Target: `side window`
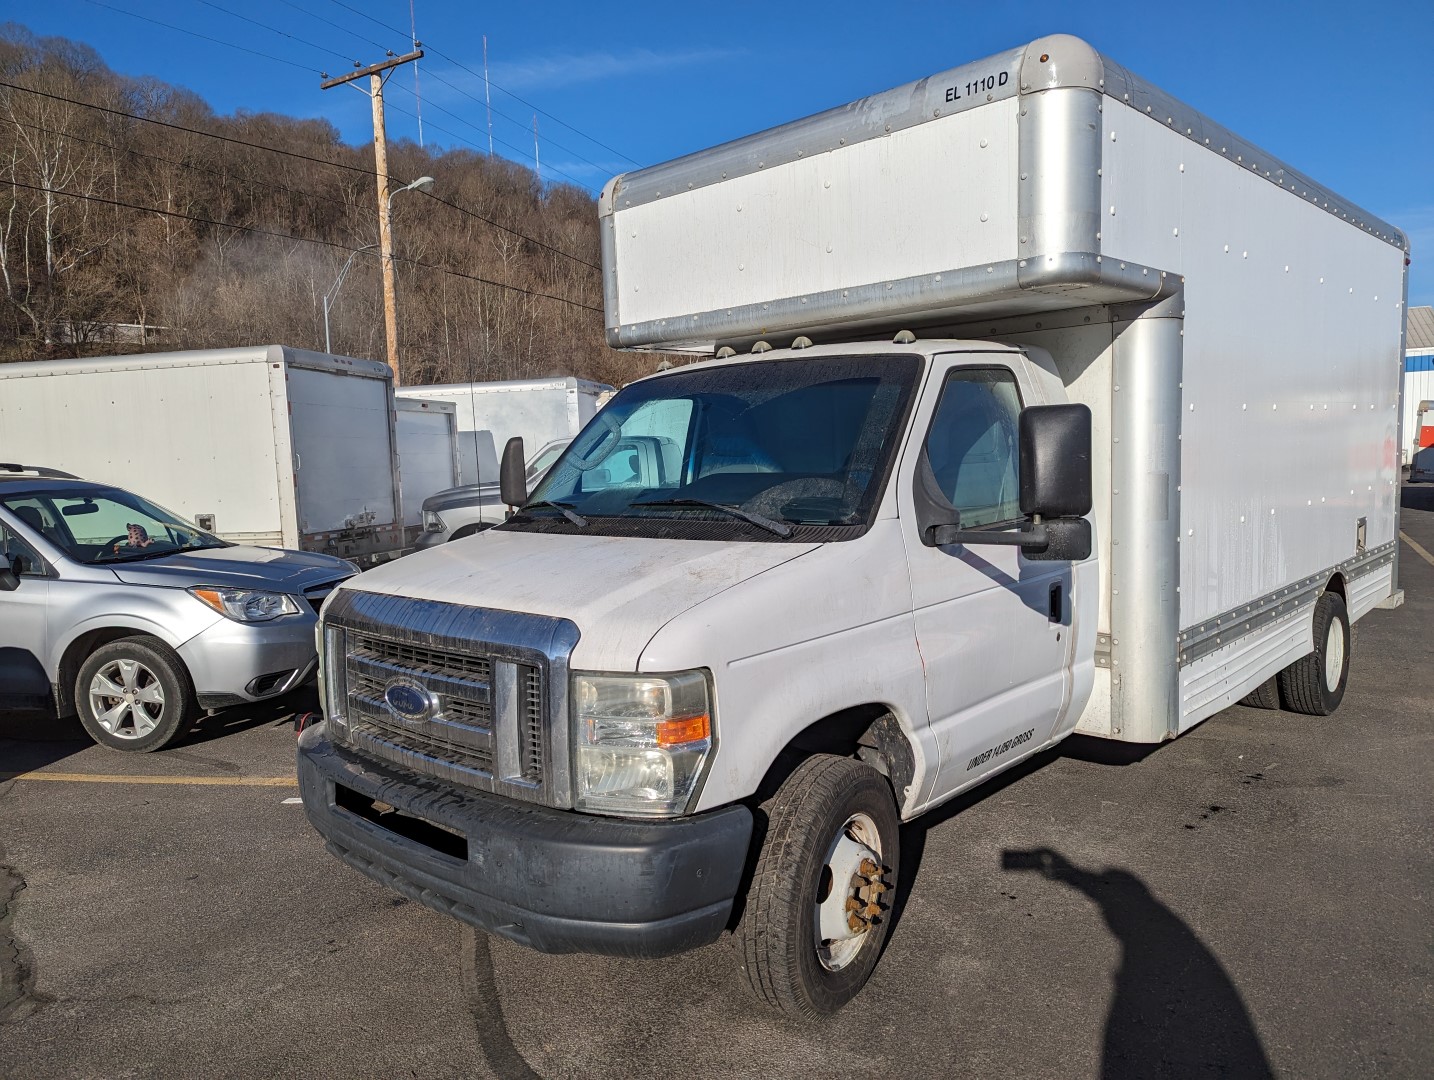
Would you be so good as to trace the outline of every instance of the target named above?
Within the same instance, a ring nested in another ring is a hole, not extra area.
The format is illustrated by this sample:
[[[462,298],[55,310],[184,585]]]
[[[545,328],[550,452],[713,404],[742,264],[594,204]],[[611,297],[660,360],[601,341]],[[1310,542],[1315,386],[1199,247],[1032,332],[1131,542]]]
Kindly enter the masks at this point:
[[[45,576],[44,564],[32,547],[2,524],[0,524],[0,564],[13,567],[18,566],[20,575],[38,577]]]
[[[1018,420],[1021,404],[1014,374],[1006,369],[985,369],[956,369],[947,379],[926,440],[927,455],[940,490],[961,513],[962,525],[969,528],[1019,519]]]

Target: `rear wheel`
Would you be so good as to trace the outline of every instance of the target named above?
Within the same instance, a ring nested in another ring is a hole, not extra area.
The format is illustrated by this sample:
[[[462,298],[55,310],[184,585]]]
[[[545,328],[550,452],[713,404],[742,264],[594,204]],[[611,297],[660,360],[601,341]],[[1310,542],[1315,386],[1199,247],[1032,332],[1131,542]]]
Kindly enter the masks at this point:
[[[1281,697],[1286,708],[1292,711],[1309,715],[1328,715],[1336,710],[1345,694],[1350,656],[1351,632],[1344,600],[1336,593],[1326,592],[1317,600],[1313,618],[1314,651],[1281,671],[1278,676]]]
[[[81,722],[96,743],[127,752],[146,752],[160,749],[188,727],[197,710],[189,676],[179,658],[159,640],[143,637],[121,639],[100,647],[82,663],[75,685],[75,700]]]
[[[837,1011],[861,990],[876,965],[890,927],[890,910],[899,862],[899,818],[887,779],[870,766],[851,759],[822,755],[805,760],[765,806],[769,824],[734,941],[750,988],[759,999],[793,1016],[825,1015]]]
[[[1280,700],[1278,680],[1278,676],[1272,676],[1267,680],[1240,700],[1239,704],[1247,707],[1273,710],[1280,709]]]

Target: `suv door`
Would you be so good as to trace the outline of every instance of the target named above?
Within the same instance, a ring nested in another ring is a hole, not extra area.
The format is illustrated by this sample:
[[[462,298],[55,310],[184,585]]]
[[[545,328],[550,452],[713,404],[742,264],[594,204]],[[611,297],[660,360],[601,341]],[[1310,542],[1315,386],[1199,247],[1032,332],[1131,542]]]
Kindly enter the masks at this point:
[[[929,716],[939,753],[939,765],[924,801],[938,801],[1047,742],[1069,698],[1070,623],[1072,570],[1070,562],[1028,561],[1017,546],[973,545],[923,546],[917,531],[910,472],[899,493],[906,527],[916,634],[925,666]],[[915,451],[925,447],[938,488],[961,513],[963,528],[1012,529],[1020,523],[1017,430],[1022,404],[1044,404],[1024,375],[1024,360],[1015,353],[938,355],[928,384],[924,441],[912,444]]]
[[[0,706],[29,703],[29,699],[49,696],[50,684],[43,663],[47,650],[47,614],[49,595],[49,568],[33,547],[0,517],[0,562],[12,567],[20,566],[19,587],[12,591],[0,591]]]

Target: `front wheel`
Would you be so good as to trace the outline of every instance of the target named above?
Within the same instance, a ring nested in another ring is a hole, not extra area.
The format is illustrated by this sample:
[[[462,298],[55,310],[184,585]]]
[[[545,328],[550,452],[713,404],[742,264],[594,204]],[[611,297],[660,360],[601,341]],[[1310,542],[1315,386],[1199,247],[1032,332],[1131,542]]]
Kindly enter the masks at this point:
[[[76,681],[75,698],[81,723],[96,742],[115,749],[131,752],[146,752],[160,749],[186,729],[196,710],[194,695],[185,666],[171,650],[155,639],[138,637],[118,640],[100,647],[83,662]]]
[[[893,891],[899,866],[899,821],[890,785],[876,769],[851,759],[820,754],[801,763],[765,807],[769,824],[734,940],[750,988],[759,999],[795,1017],[835,1013],[861,990],[874,969],[890,928]]]
[[[1280,694],[1286,709],[1309,715],[1329,715],[1337,709],[1345,693],[1350,659],[1351,633],[1346,607],[1342,598],[1337,593],[1325,592],[1317,601],[1313,616],[1314,651],[1282,670],[1278,676]]]

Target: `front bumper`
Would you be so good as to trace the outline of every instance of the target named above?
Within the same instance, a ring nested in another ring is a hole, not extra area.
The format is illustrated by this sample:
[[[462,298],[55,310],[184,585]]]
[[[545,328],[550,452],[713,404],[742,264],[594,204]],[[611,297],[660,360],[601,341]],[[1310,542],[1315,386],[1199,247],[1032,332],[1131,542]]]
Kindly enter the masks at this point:
[[[359,756],[328,741],[323,724],[305,730],[298,744],[298,776],[306,812],[333,854],[374,880],[481,929],[548,953],[583,952],[652,957],[693,949],[716,939],[727,925],[741,880],[752,831],[752,812],[741,804],[674,821],[637,821],[561,811],[461,788]],[[395,831],[353,809],[375,800],[397,811]],[[412,819],[443,827],[438,848],[413,837]]]
[[[222,618],[177,649],[189,672],[201,704],[213,708],[278,696],[302,684],[315,673],[317,662],[314,637],[316,615],[305,611],[263,623],[247,624]]]

